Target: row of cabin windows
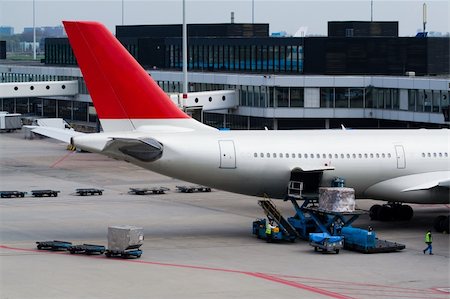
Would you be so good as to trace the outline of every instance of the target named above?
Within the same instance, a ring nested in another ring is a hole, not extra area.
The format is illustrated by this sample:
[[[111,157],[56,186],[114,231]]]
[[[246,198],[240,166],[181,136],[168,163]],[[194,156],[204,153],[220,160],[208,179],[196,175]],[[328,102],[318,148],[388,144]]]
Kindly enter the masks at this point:
[[[334,157],[335,159],[342,158],[340,159],[348,158],[346,159],[354,158],[352,159],[361,158],[359,159],[366,158],[390,158],[393,156],[389,153],[374,153],[354,154],[356,153],[351,154],[347,153],[347,154],[340,153],[342,154],[328,154],[310,154],[304,153],[306,154],[297,153],[299,154],[291,153],[263,153],[259,153],[259,156],[255,151],[254,156],[256,159],[257,157],[264,158],[271,158],[269,157],[276,158],[300,158],[309,159],[307,158],[315,159],[313,158],[321,159],[319,158],[326,159],[331,159]]]
[[[333,154],[310,154],[304,153],[306,154],[297,153],[299,154],[291,153],[292,154],[286,153],[259,153],[259,156],[255,151],[254,156],[255,158],[259,157],[262,158],[266,157],[267,158],[297,158],[295,157],[307,159],[309,158],[314,159],[314,158],[321,159],[319,158],[326,159],[333,159]],[[347,154],[340,153],[342,154],[334,154],[335,159],[342,158],[340,159],[348,158],[346,159],[354,158],[352,159],[360,158],[358,159],[366,158],[364,159],[371,158],[390,158],[392,157],[391,153],[374,153],[354,154],[356,153],[351,154],[347,153]],[[430,158],[432,157],[437,158],[448,157],[448,152],[443,153],[439,152],[440,153],[422,153],[423,158],[427,157]]]
[[[433,157],[436,158],[440,157],[439,158],[445,157],[446,158],[448,157],[448,153],[447,152],[441,153],[443,152],[435,153],[437,152],[432,153],[428,152],[429,153],[422,153],[422,157],[424,158],[428,157],[429,158]]]

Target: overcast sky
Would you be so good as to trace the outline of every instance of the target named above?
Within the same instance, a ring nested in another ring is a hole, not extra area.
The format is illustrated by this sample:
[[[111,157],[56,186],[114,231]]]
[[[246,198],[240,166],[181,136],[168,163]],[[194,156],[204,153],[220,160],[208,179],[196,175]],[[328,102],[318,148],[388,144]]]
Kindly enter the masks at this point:
[[[302,26],[308,27],[307,34],[320,35],[327,35],[327,21],[365,20],[370,21],[370,0],[339,1],[335,0],[328,1],[284,0],[254,0],[254,18],[256,23],[270,23],[270,32],[285,31],[293,35]],[[70,0],[35,0],[36,26],[54,26],[61,25],[61,20],[93,20],[103,22],[111,31],[115,32],[115,26],[122,23],[122,0],[116,0]],[[225,23],[230,22],[230,12],[235,11],[235,23],[252,21],[252,0],[212,0],[208,1],[192,0],[186,0],[187,23]],[[182,0],[139,0],[123,0],[125,24],[173,24],[182,22]],[[373,15],[375,21],[399,21],[399,32],[401,36],[413,36],[422,26],[422,8],[424,1],[391,1],[373,0]],[[16,34],[22,32],[23,27],[33,27],[33,0],[0,0],[0,26],[13,26]],[[450,32],[450,1],[431,0],[426,2],[428,11],[427,26],[427,31]]]

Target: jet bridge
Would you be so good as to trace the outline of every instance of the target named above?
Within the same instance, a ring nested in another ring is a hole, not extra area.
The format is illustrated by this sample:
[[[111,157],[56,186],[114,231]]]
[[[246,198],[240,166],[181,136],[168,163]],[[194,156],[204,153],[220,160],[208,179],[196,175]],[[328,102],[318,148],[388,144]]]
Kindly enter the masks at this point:
[[[78,93],[78,81],[75,80],[71,81],[46,81],[24,82],[0,83],[0,98],[11,98],[34,97],[41,97],[64,96],[76,96]]]

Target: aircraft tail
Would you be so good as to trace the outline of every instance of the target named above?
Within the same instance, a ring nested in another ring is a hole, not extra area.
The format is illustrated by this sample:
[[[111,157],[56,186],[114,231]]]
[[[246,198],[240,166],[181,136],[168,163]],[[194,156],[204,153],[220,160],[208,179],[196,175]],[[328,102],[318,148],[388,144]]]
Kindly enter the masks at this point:
[[[106,27],[97,22],[75,21],[64,21],[64,26],[73,50],[102,125],[104,131],[131,131],[143,126],[154,125],[200,129],[211,128],[192,119],[177,107],[151,77],[139,64]]]

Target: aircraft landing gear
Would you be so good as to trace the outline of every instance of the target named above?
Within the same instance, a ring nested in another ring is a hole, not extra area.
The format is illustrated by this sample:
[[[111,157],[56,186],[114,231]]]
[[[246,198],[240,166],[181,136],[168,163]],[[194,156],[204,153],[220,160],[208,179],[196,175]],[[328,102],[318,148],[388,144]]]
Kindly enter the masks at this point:
[[[449,220],[450,216],[441,215],[437,217],[436,217],[434,221],[433,222],[433,226],[436,231],[439,232],[449,233],[450,231],[450,225]]]
[[[413,209],[408,205],[403,205],[400,203],[391,202],[384,205],[373,205],[370,209],[369,215],[372,220],[389,221],[393,220],[406,221],[410,220],[413,216]]]

